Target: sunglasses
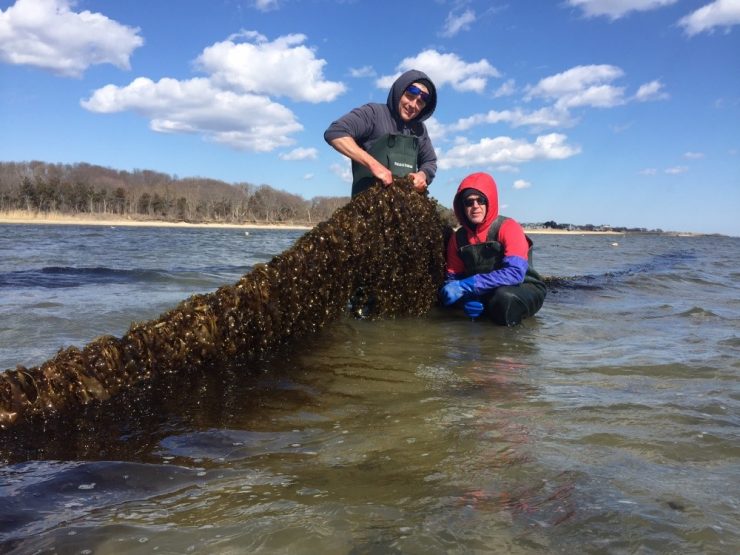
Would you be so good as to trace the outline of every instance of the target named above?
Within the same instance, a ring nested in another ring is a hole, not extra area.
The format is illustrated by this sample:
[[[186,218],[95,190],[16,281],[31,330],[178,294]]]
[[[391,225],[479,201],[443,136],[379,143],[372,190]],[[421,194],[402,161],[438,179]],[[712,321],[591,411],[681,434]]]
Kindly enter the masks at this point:
[[[405,92],[415,97],[420,97],[422,101],[426,104],[430,99],[430,94],[425,92],[418,87],[412,84],[412,85],[408,86]]]
[[[483,198],[479,198],[477,197],[475,198],[468,198],[464,200],[464,206],[467,207],[472,207],[476,203],[481,206],[486,206],[487,204],[487,200]]]

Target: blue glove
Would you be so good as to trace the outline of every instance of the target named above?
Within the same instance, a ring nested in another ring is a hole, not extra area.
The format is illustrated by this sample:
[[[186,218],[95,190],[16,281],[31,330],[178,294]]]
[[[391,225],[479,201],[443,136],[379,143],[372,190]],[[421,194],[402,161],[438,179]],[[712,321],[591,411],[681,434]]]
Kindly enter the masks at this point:
[[[471,300],[464,303],[464,311],[466,315],[472,319],[476,319],[483,313],[484,309],[484,305],[479,301],[475,300]]]
[[[467,295],[475,294],[473,282],[473,277],[469,277],[461,280],[454,280],[450,281],[443,286],[440,291],[441,300],[444,306],[449,306]]]

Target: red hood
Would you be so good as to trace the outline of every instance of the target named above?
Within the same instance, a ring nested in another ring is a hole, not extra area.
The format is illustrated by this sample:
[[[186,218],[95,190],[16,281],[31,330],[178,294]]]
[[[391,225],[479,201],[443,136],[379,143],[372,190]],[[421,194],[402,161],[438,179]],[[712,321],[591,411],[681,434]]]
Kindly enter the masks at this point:
[[[498,200],[497,187],[493,178],[488,174],[480,172],[469,175],[460,183],[456,194],[453,203],[454,212],[460,224],[468,230],[468,236],[476,236],[480,242],[485,241],[488,229],[493,221],[498,217]],[[476,189],[486,196],[488,203],[487,211],[484,221],[475,228],[473,228],[465,215],[461,197],[461,192],[468,188]]]

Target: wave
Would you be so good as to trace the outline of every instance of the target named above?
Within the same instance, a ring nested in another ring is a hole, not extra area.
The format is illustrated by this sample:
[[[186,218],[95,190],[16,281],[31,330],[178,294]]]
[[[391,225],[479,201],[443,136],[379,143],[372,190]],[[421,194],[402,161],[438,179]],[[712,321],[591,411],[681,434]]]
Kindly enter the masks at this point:
[[[226,267],[222,266],[205,268],[200,270],[184,269],[165,270],[161,269],[119,269],[104,267],[68,267],[50,266],[37,269],[31,269],[0,273],[0,288],[29,288],[33,287],[50,288],[66,288],[96,285],[171,282],[218,282],[236,275],[240,275],[248,271],[250,267]]]
[[[719,315],[707,309],[698,306],[694,306],[689,309],[679,313],[675,316],[682,317],[691,318],[693,319],[697,318],[701,319],[706,318],[718,318]]]
[[[642,279],[650,279],[654,278],[665,279],[679,266],[696,259],[696,254],[683,251],[674,251],[653,255],[648,261],[631,265],[622,269],[596,274],[591,274],[567,276],[548,276],[543,279],[551,290],[599,290],[615,284],[623,283],[633,277],[638,276]],[[686,279],[685,274],[681,273],[681,279]]]

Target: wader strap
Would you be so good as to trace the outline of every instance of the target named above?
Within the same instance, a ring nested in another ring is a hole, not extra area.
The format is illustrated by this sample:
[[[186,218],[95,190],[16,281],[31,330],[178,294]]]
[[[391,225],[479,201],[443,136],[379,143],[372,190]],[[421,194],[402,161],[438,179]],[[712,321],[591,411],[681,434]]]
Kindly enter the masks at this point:
[[[494,241],[498,242],[498,235],[503,222],[509,219],[507,216],[500,215],[492,222],[487,235],[487,241]],[[462,225],[456,232],[457,245],[458,249],[469,244],[466,230]]]
[[[542,278],[538,272],[533,268],[533,242],[531,238],[525,234],[528,245],[528,268],[524,281],[530,283],[542,283]],[[498,237],[502,224],[509,218],[500,214],[492,223],[487,234],[487,242],[491,242],[500,243]],[[455,231],[457,241],[458,253],[461,249],[469,244],[466,229],[462,226]]]
[[[415,135],[393,134],[385,134],[376,140],[367,152],[390,171],[394,177],[402,177],[417,171],[418,151],[418,139]],[[352,196],[355,196],[372,185],[376,179],[370,170],[362,164],[352,161],[353,182],[352,187]]]

